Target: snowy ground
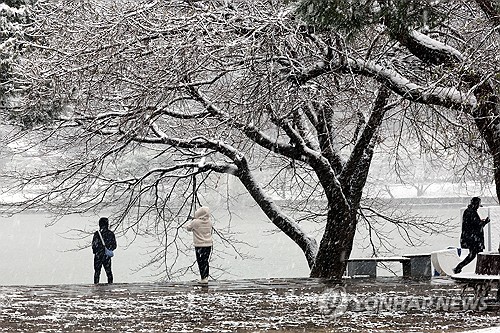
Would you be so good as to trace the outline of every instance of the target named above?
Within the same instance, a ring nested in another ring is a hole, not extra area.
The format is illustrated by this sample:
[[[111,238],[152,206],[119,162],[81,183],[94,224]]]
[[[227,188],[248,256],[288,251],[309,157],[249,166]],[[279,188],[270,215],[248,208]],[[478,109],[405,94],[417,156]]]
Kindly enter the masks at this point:
[[[481,329],[470,331],[465,332],[467,333],[496,333],[500,332],[500,326],[495,327],[483,329]]]
[[[470,289],[461,295],[461,286],[450,280],[413,281],[396,278],[382,278],[375,280],[348,280],[342,286],[311,279],[273,279],[226,281],[211,281],[207,287],[194,282],[155,284],[116,284],[111,286],[103,285],[15,286],[0,287],[0,332],[243,332],[279,331],[286,332],[458,332],[489,327],[488,333],[497,331],[490,327],[500,325],[500,305],[489,299],[474,300]]]

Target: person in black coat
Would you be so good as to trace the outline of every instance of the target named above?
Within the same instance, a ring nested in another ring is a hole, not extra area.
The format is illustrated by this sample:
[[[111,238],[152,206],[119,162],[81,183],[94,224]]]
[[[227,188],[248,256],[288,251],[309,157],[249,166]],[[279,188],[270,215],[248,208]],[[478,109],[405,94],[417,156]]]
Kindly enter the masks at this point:
[[[469,255],[452,270],[456,274],[461,272],[464,266],[470,263],[476,256],[480,252],[484,250],[484,236],[483,227],[490,222],[489,216],[485,219],[481,219],[477,211],[480,206],[481,208],[481,199],[478,197],[473,197],[470,204],[468,206],[463,215],[461,239],[461,247],[469,250]]]
[[[108,218],[102,216],[99,220],[99,230],[95,232],[93,237],[92,244],[92,248],[94,255],[94,284],[98,284],[100,278],[101,268],[104,267],[107,277],[109,284],[113,283],[113,276],[111,268],[111,258],[105,254],[105,247],[112,251],[116,249],[117,245],[115,236],[113,232],[109,228],[109,223]],[[105,244],[104,246],[100,236],[99,231],[100,231]]]

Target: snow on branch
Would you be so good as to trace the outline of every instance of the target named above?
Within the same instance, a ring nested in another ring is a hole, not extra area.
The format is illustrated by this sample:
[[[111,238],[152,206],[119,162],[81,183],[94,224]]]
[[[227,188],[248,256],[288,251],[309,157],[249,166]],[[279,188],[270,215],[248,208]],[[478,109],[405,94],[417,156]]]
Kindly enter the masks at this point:
[[[21,8],[12,7],[8,6],[5,2],[1,2],[3,3],[0,3],[0,14],[6,15],[9,16],[24,16],[26,12],[26,7],[24,6],[19,7]]]
[[[262,131],[257,128],[253,123],[243,123],[236,120],[231,115],[217,107],[217,106],[199,91],[190,86],[190,93],[197,101],[201,103],[206,110],[213,116],[223,121],[231,121],[231,126],[240,130],[250,139],[262,147],[272,151],[294,159],[301,160],[303,155],[297,153],[297,150],[291,145],[280,142],[276,139],[272,138]]]
[[[379,82],[385,84],[396,93],[408,100],[419,103],[426,104],[443,106],[458,109],[472,109],[476,107],[477,101],[475,97],[471,94],[462,92],[453,87],[447,87],[433,86],[425,87],[414,83],[394,70],[388,69],[372,61],[360,59],[348,58],[345,64],[338,62],[333,62],[329,63],[321,61],[297,74],[293,75],[291,79],[303,84],[310,80],[325,74],[336,72],[351,73],[372,77]]]
[[[433,39],[426,35],[414,30],[404,33],[398,34],[394,37],[411,52],[416,57],[426,63],[434,65],[439,65],[452,66],[463,61],[464,59],[461,53],[454,48],[443,43]]]
[[[441,53],[447,53],[451,55],[457,59],[457,60],[462,61],[463,57],[461,53],[456,49],[441,42],[435,40],[415,30],[410,31],[410,36],[419,42],[423,46],[430,50],[437,51]]]
[[[435,86],[423,87],[412,82],[395,71],[383,67],[374,63],[374,62],[351,58],[348,61],[348,67],[343,70],[352,70],[353,72],[372,77],[378,81],[385,84],[398,94],[407,99],[419,103],[437,105],[459,109],[467,108],[471,109],[477,106],[477,101],[474,96],[464,93],[453,87],[443,87]]]
[[[160,128],[155,122],[151,121],[150,123],[150,127],[157,137],[141,137],[134,140],[145,143],[162,143],[181,148],[207,148],[219,152],[228,157],[237,164],[243,159],[243,153],[239,151],[230,145],[220,140],[211,140],[205,137],[198,137],[187,139],[172,138],[163,131]]]

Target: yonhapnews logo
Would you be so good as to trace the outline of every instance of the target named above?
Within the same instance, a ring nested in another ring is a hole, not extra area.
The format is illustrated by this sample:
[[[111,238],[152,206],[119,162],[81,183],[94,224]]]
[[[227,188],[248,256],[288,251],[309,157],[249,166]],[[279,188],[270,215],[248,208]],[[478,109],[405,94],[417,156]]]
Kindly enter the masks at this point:
[[[428,296],[396,295],[384,293],[380,293],[364,296],[349,294],[344,287],[339,287],[341,286],[325,290],[320,296],[318,301],[322,314],[336,319],[349,311],[356,312],[362,312],[364,311],[373,313],[392,312],[433,311],[444,311],[449,312],[466,311],[470,310],[475,311],[482,311],[486,310],[488,306],[484,297],[464,296],[455,295],[437,296]]]

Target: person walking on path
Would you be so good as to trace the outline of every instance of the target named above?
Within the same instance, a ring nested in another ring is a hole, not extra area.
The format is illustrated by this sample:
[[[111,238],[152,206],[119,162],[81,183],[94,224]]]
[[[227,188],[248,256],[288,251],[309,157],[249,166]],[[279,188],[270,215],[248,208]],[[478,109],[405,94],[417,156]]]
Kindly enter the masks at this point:
[[[193,241],[198,265],[201,278],[200,283],[208,283],[209,271],[209,259],[213,244],[212,235],[212,230],[213,226],[210,217],[210,211],[208,207],[201,207],[195,211],[193,220],[186,226],[186,230],[193,232]]]
[[[481,206],[481,199],[478,197],[473,197],[465,212],[464,210],[463,216],[461,238],[461,248],[469,249],[469,253],[465,259],[456,266],[452,271],[456,274],[461,272],[464,266],[468,264],[476,257],[478,253],[484,250],[484,236],[483,227],[490,222],[489,216],[485,219],[481,219],[477,211]]]
[[[109,228],[109,220],[105,217],[101,217],[99,220],[99,231],[95,231],[92,242],[92,248],[94,255],[94,284],[98,284],[102,267],[104,267],[107,277],[108,284],[113,283],[113,276],[111,266],[111,256],[106,255],[106,249],[113,251],[117,247],[115,235]]]

